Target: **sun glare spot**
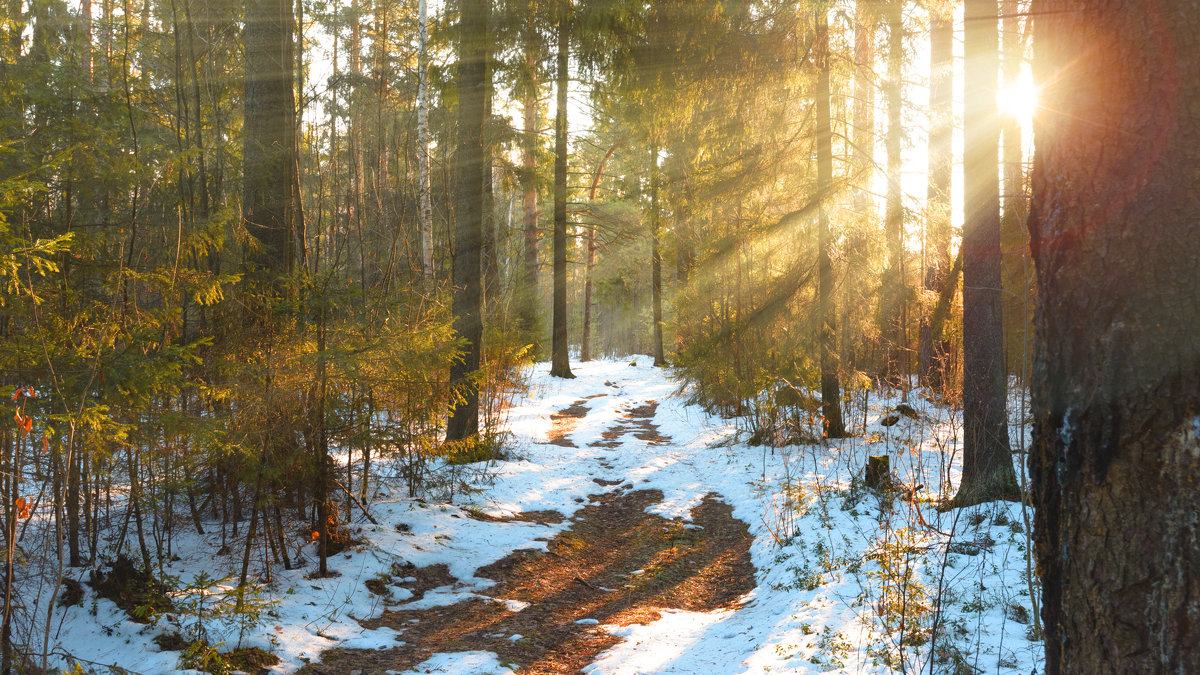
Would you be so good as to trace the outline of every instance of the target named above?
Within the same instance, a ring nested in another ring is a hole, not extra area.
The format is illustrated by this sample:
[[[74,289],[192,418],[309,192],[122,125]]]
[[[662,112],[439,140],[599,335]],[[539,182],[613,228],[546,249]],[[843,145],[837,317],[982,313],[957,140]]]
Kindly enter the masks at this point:
[[[1000,88],[997,95],[997,104],[1002,114],[1015,118],[1024,125],[1029,123],[1033,116],[1038,103],[1038,88],[1034,83],[1032,75],[1029,71],[1023,71],[1015,82]]]

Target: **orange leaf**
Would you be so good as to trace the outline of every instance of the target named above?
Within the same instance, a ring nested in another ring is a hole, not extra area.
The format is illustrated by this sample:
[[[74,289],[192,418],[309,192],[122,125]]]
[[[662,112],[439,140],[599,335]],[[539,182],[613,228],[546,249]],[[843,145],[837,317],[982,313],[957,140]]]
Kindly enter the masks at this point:
[[[317,541],[320,537],[319,532],[317,531],[313,531],[311,535],[311,541]]]
[[[21,387],[17,387],[14,391],[11,397],[11,400],[16,400],[20,395],[22,391]]]
[[[20,410],[14,411],[14,419],[18,427],[23,430],[27,436],[31,431],[33,421],[32,417],[23,415]]]
[[[49,442],[48,437],[44,436],[42,440],[43,440],[43,454],[46,454],[49,450]]]
[[[27,518],[31,517],[31,503],[24,497],[18,497],[15,503],[18,511],[18,518]]]

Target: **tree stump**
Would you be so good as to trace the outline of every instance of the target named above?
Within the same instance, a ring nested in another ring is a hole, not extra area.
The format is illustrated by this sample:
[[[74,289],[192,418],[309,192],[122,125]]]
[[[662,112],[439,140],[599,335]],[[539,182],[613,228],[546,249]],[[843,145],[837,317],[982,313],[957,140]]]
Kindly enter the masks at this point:
[[[878,490],[887,490],[891,488],[890,465],[889,457],[886,455],[882,456],[869,456],[865,471],[864,482],[867,487]]]

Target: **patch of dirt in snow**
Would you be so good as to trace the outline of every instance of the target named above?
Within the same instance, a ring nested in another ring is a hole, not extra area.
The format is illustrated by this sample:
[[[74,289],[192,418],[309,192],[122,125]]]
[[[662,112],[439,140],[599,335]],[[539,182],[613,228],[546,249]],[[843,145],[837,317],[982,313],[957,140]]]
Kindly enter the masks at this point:
[[[552,426],[548,436],[548,443],[564,447],[578,447],[570,440],[569,435],[578,425],[580,420],[585,417],[589,409],[585,398],[574,402],[569,406],[550,415]]]
[[[654,446],[670,442],[671,438],[659,432],[659,427],[651,421],[657,412],[658,402],[654,400],[644,401],[641,405],[631,406],[624,410],[622,415],[624,419],[601,433],[602,440],[591,443],[589,447],[598,447],[615,448],[621,444],[620,437],[629,433],[633,433],[634,437]]]
[[[503,662],[517,666],[522,673],[553,674],[577,673],[619,640],[594,623],[576,623],[589,618],[601,624],[625,625],[655,621],[665,608],[710,611],[733,606],[754,587],[755,569],[748,550],[752,541],[746,524],[733,518],[731,508],[710,494],[692,512],[692,524],[644,512],[664,497],[657,489],[590,495],[591,503],[578,511],[571,527],[548,542],[547,551],[521,550],[476,571],[477,576],[493,579],[498,583],[484,592],[493,599],[474,598],[454,605],[421,610],[386,611],[380,618],[362,622],[367,628],[390,627],[401,632],[397,646],[387,650],[334,649],[323,653],[321,663],[307,665],[301,673],[343,673],[359,670],[366,674],[409,669],[436,653],[481,650],[495,652]],[[511,609],[529,603],[521,612]]]
[[[541,524],[557,524],[563,522],[564,518],[562,514],[554,510],[547,509],[545,510],[537,510],[517,512],[507,516],[496,516],[472,510],[468,512],[469,517],[476,520],[487,522],[527,522]]]
[[[414,602],[423,598],[428,591],[455,583],[456,579],[450,573],[447,565],[441,563],[423,567],[417,567],[411,563],[397,563],[392,565],[391,574],[395,585],[408,589],[413,594],[405,602]],[[413,581],[404,581],[411,578]]]

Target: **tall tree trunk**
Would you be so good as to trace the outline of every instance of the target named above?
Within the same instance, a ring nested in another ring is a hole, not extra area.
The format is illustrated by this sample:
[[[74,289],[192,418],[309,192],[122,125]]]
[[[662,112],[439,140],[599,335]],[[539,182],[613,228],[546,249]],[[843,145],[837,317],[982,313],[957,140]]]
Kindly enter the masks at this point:
[[[293,87],[293,39],[294,20],[291,0],[246,0],[246,22],[244,32],[246,67],[244,100],[243,185],[243,217],[248,231],[258,242],[260,250],[252,257],[269,279],[290,271],[294,260],[293,233],[293,187],[296,164],[295,149],[295,105]]]
[[[351,84],[348,88],[347,99],[348,128],[346,138],[349,145],[350,175],[350,193],[347,197],[348,207],[347,217],[355,234],[358,246],[357,270],[361,289],[365,289],[368,272],[368,248],[364,209],[364,182],[365,166],[362,141],[365,112],[365,102],[359,85],[362,81],[362,6],[360,0],[351,0],[351,25],[350,38],[347,48]]]
[[[1004,373],[1000,291],[999,186],[998,152],[1000,131],[995,103],[998,72],[997,0],[967,0],[965,19],[965,79],[967,83],[964,112],[964,172],[965,206],[963,233],[963,336],[964,346],[963,405],[964,427],[962,480],[953,502],[960,507],[998,499],[1018,499],[1020,495],[1010,454],[1006,410],[1006,377]]]
[[[323,578],[329,576],[328,563],[331,518],[329,498],[330,482],[329,432],[326,418],[328,394],[327,348],[328,314],[323,306],[319,314],[317,330],[317,381],[315,389],[315,400],[311,406],[311,420],[310,427],[315,430],[316,441],[314,445],[316,468],[316,483],[313,491],[316,502],[316,531],[318,535],[318,575]]]
[[[888,27],[887,79],[884,89],[887,104],[888,126],[885,139],[887,172],[887,183],[885,213],[885,228],[888,256],[882,299],[882,316],[886,355],[885,371],[889,380],[898,385],[907,374],[905,366],[907,349],[905,318],[907,294],[904,266],[904,217],[901,180],[903,123],[902,119],[903,67],[903,0],[888,0],[885,10]]]
[[[597,249],[596,236],[596,227],[593,223],[588,229],[588,235],[586,247],[587,254],[585,270],[584,304],[581,346],[581,361],[587,362],[592,359],[591,346],[592,304],[593,286],[593,272]],[[594,175],[589,195],[589,202],[593,204],[604,167],[615,151],[620,140],[612,144],[601,161]]]
[[[660,249],[660,230],[659,183],[658,148],[652,144],[650,154],[650,219],[651,241],[651,283],[652,293],[653,345],[654,359],[653,363],[655,367],[665,367],[667,363],[665,357],[663,341],[662,274],[662,261]]]
[[[12,627],[14,606],[18,598],[15,587],[15,568],[17,541],[17,514],[16,500],[20,493],[20,460],[19,443],[7,424],[0,434],[0,484],[3,502],[0,506],[4,516],[3,520],[5,528],[4,585],[4,596],[3,617],[0,623],[0,673],[6,675],[12,672],[13,643],[12,638]]]
[[[949,280],[951,229],[951,198],[953,167],[953,45],[954,37],[953,14],[948,10],[935,9],[931,10],[930,48],[929,129],[927,203],[924,286],[926,292],[935,292],[958,283]],[[919,338],[918,369],[921,384],[936,392],[945,389],[944,361],[940,352],[944,324],[923,316]]]
[[[490,4],[485,0],[463,0],[458,47],[458,77],[460,118],[457,157],[457,200],[453,273],[454,291],[453,299],[454,327],[459,336],[466,341],[463,355],[451,366],[450,381],[462,398],[454,406],[448,423],[446,439],[450,441],[477,436],[479,428],[479,388],[474,376],[481,366],[483,346],[481,254],[484,200],[482,174],[484,162],[484,130],[487,94],[486,85],[487,36]]]
[[[88,82],[91,82],[93,70],[93,56],[92,52],[93,38],[93,13],[92,0],[81,0],[80,6],[81,22],[81,28],[83,32],[81,50],[82,48],[81,59],[82,70]]]
[[[83,563],[80,553],[79,538],[80,531],[79,520],[81,481],[81,464],[75,444],[75,435],[71,433],[64,437],[67,444],[66,460],[67,464],[67,488],[65,498],[65,508],[67,519],[67,538],[69,553],[69,565],[73,567],[80,567]]]
[[[523,284],[521,301],[522,323],[528,339],[533,339],[536,352],[540,352],[540,338],[538,272],[538,195],[537,160],[538,136],[537,59],[532,38],[527,38],[525,49],[525,64],[529,77],[524,94],[523,107],[522,168],[521,186],[523,193],[522,203],[523,213]]]
[[[567,212],[567,117],[569,74],[568,70],[570,25],[569,9],[566,2],[561,2],[559,12],[557,38],[557,99],[555,127],[554,225],[553,248],[552,364],[550,374],[557,377],[573,378],[569,363],[568,320],[566,303],[567,285],[566,244]]]
[[[1032,307],[1033,279],[1029,263],[1026,228],[1027,211],[1021,121],[1015,114],[1004,116],[1002,129],[1003,147],[1003,210],[1001,222],[1002,278],[1002,300],[1005,360],[1007,373],[1023,376],[1028,352],[1026,328],[1029,322],[1029,312]],[[1018,85],[1024,59],[1024,44],[1019,0],[1001,0],[1002,16],[1002,70],[1005,87]]]
[[[481,173],[483,192],[483,247],[484,295],[485,313],[495,313],[499,306],[499,285],[500,274],[498,221],[495,216],[494,177],[494,140],[489,121],[493,111],[493,68],[491,60],[492,39],[489,34],[485,74],[485,87],[484,157]]]
[[[869,240],[876,226],[876,211],[872,185],[876,171],[874,146],[876,141],[875,124],[875,97],[877,82],[875,71],[875,28],[878,21],[873,0],[856,0],[853,39],[854,81],[853,104],[851,112],[851,134],[850,171],[853,177],[851,198],[857,226],[847,231],[844,243],[844,255],[850,259],[867,255]],[[852,372],[855,368],[856,336],[852,328],[852,309],[864,300],[867,293],[856,289],[860,283],[853,283],[849,274],[852,268],[847,268],[847,282],[843,284],[842,303],[843,314],[839,339],[839,350],[846,372]]]
[[[833,183],[833,158],[831,120],[831,85],[830,81],[828,7],[821,1],[816,7],[816,42],[814,51],[817,63],[818,75],[815,99],[816,114],[817,186],[819,204],[818,229],[818,299],[822,412],[824,432],[828,438],[840,438],[846,435],[840,404],[841,395],[835,346],[836,330],[832,301],[833,277],[830,250],[832,245],[831,241],[827,203],[831,203]]]
[[[855,10],[854,42],[853,55],[855,67],[854,90],[854,102],[852,114],[853,139],[851,161],[860,185],[867,186],[855,191],[855,206],[864,211],[869,207],[871,200],[869,196],[871,177],[874,173],[874,148],[875,142],[874,119],[876,81],[874,76],[875,56],[874,34],[876,21],[872,0],[857,0]]]
[[[418,101],[417,130],[418,140],[417,157],[418,161],[419,219],[420,244],[423,276],[427,282],[432,281],[434,275],[433,264],[433,230],[431,196],[430,157],[430,135],[428,123],[429,106],[428,83],[428,0],[419,0],[418,57]]]
[[[1190,3],[1137,3],[1109,0],[1088,3],[1086,11],[1064,0],[1034,1],[1036,79],[1044,86],[1034,134],[1036,146],[1029,233],[1038,274],[1037,341],[1033,382],[1034,433],[1031,451],[1037,560],[1043,587],[1047,673],[1200,673],[1200,528],[1195,507],[1200,501],[1200,340],[1199,236],[1200,196],[1193,178],[1200,173],[1200,117],[1194,113],[1200,92],[1200,8]]]

